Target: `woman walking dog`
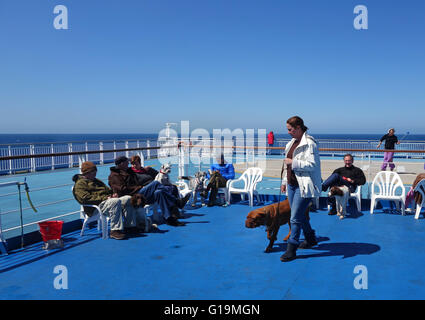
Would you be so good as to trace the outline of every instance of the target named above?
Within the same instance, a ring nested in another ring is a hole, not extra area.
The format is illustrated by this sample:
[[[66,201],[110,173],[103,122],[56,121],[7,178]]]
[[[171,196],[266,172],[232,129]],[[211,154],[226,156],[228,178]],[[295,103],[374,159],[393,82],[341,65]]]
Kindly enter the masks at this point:
[[[280,259],[284,262],[290,261],[296,259],[296,252],[298,248],[303,249],[310,248],[317,244],[315,233],[305,215],[305,213],[312,199],[319,196],[321,191],[321,175],[320,158],[318,148],[314,138],[306,133],[308,128],[304,125],[304,120],[297,116],[288,119],[286,123],[287,129],[293,139],[286,145],[284,162],[288,171],[282,183],[281,191],[287,193],[291,209],[291,216],[290,220],[291,226],[291,234],[287,244],[287,249]],[[299,241],[301,230],[302,230],[306,239],[300,245]]]

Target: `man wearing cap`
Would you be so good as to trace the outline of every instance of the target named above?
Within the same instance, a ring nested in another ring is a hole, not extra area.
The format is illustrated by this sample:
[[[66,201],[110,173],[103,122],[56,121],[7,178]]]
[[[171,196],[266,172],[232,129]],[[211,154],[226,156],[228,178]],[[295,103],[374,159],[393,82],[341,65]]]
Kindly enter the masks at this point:
[[[81,164],[81,174],[77,174],[72,178],[75,183],[73,190],[74,198],[82,205],[97,205],[103,213],[107,214],[110,219],[111,228],[110,237],[117,240],[121,240],[125,238],[125,229],[133,233],[136,228],[137,222],[137,210],[130,205],[131,196],[122,196],[120,197],[100,180],[96,178],[97,170],[96,166],[93,162],[87,161]],[[94,208],[86,207],[85,210],[86,214],[90,216],[94,213]]]
[[[120,156],[115,161],[115,167],[110,168],[110,174],[108,178],[108,182],[114,193],[116,193],[120,196],[128,195],[132,196],[138,193],[143,195],[147,204],[158,203],[162,214],[167,224],[174,226],[181,226],[185,224],[177,220],[180,215],[178,208],[183,208],[187,201],[189,200],[190,194],[182,199],[177,198],[169,193],[159,181],[153,181],[142,187],[138,182],[136,174],[129,167],[129,160],[124,156]]]

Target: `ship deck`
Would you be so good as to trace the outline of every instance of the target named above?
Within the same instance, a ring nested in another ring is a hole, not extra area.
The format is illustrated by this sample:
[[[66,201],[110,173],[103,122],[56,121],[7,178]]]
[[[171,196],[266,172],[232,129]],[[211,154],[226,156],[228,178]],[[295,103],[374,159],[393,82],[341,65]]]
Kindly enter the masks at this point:
[[[186,300],[235,300],[333,299],[425,299],[425,276],[421,269],[425,256],[425,248],[421,244],[424,238],[424,218],[415,220],[413,214],[402,215],[394,210],[385,201],[371,216],[368,200],[363,200],[362,212],[356,212],[352,202],[348,208],[349,216],[341,221],[335,216],[328,216],[324,198],[321,199],[321,208],[310,214],[311,224],[316,231],[319,243],[315,248],[297,251],[298,259],[288,263],[282,263],[279,259],[287,247],[282,240],[288,231],[288,226],[282,226],[272,253],[263,253],[267,243],[265,228],[247,229],[244,224],[247,214],[253,209],[277,201],[276,192],[262,192],[263,204],[255,203],[253,208],[245,201],[236,201],[227,207],[186,207],[184,220],[187,224],[183,227],[159,226],[159,232],[143,234],[120,241],[111,239],[103,240],[96,228],[89,229],[82,238],[77,229],[62,235],[65,245],[63,249],[43,250],[41,241],[26,245],[23,249],[11,249],[9,254],[0,256],[0,299],[67,299],[76,300],[99,299]],[[56,184],[62,183],[59,177],[70,179],[77,169],[46,173],[31,175],[28,179],[34,187],[53,180]],[[56,277],[67,275],[67,289],[55,289]],[[75,202],[58,205],[65,209],[79,210]],[[65,192],[70,193],[70,187],[66,186],[62,191],[55,189],[46,193]],[[55,273],[56,266],[66,267],[66,274],[62,271]],[[102,177],[107,173],[107,166],[98,171]],[[43,202],[34,194],[34,203]],[[17,177],[10,177],[4,180],[12,180]],[[355,284],[362,284],[361,289]]]

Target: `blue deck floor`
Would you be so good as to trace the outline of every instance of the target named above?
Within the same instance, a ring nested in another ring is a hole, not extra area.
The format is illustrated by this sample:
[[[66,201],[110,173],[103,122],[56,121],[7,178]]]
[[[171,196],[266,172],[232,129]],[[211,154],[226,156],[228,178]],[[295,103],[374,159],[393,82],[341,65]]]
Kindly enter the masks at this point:
[[[341,221],[335,216],[328,216],[324,209],[311,214],[311,223],[319,238],[319,245],[313,249],[298,251],[299,258],[289,263],[282,263],[279,259],[287,245],[281,241],[288,231],[287,225],[282,227],[273,252],[269,254],[262,252],[267,245],[265,229],[247,229],[244,225],[245,217],[252,208],[243,202],[224,207],[186,209],[186,226],[177,228],[161,225],[161,233],[151,233],[121,241],[109,239],[103,241],[94,228],[81,238],[78,231],[64,235],[65,249],[43,252],[40,242],[0,257],[0,299],[164,299],[168,300],[227,299],[267,300],[282,299],[425,299],[425,277],[422,267],[425,260],[424,231],[424,219],[415,220],[413,215],[403,216],[379,209],[373,216],[366,209]],[[68,273],[68,289],[54,289],[55,276],[54,268],[59,265],[66,266]],[[353,283],[358,275],[353,272],[357,265],[365,266],[367,270],[367,289],[357,290]]]

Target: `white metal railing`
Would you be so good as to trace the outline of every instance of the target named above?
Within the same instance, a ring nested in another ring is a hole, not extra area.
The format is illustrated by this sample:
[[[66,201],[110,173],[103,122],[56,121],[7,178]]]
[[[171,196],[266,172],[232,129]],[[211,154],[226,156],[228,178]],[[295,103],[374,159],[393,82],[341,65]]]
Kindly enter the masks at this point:
[[[53,154],[59,154],[88,151],[92,152],[86,156],[88,160],[101,164],[113,162],[116,157],[120,155],[130,156],[129,151],[120,152],[102,153],[103,150],[114,150],[149,147],[157,145],[151,141],[141,140],[109,141],[73,142],[65,143],[52,143],[4,145],[0,145],[0,157],[10,157],[48,154],[52,156],[46,157],[29,158],[0,160],[0,175],[11,174],[22,172],[33,172],[43,170],[53,170],[59,168],[71,168],[78,165],[78,155],[60,155],[56,156]],[[148,159],[153,158],[157,156],[157,149],[151,150],[143,150],[145,153],[144,157]],[[93,151],[101,151],[98,153],[93,153]]]
[[[176,146],[180,140],[176,138],[154,140],[144,140],[140,139],[134,140],[97,141],[77,142],[64,142],[29,144],[0,145],[0,157],[7,157],[31,155],[49,154],[52,156],[32,158],[0,160],[0,175],[24,172],[33,172],[43,170],[53,170],[59,168],[71,168],[78,165],[78,155],[53,155],[66,153],[90,151],[86,159],[101,164],[112,163],[115,158],[120,155],[130,156],[130,151],[101,153],[105,150],[117,150],[137,148],[147,148],[143,152],[146,159],[179,155],[177,149],[173,148],[150,149],[151,147]],[[347,149],[368,150],[367,154],[361,151],[352,152],[354,156],[361,157],[378,158],[383,156],[382,152],[374,152],[378,142],[373,140],[352,140],[318,139],[320,149]],[[203,139],[183,140],[184,143],[192,143],[198,146],[203,144],[204,148],[199,148],[200,157],[209,157],[221,151],[216,148],[209,148],[215,145],[228,145],[237,146],[237,142],[234,137],[232,141],[224,142],[213,139]],[[403,141],[396,149],[409,150],[424,150],[424,153],[396,153],[394,158],[414,158],[425,159],[425,142]],[[245,150],[237,149],[231,150],[230,153],[244,155],[248,153],[252,156],[256,154],[262,154],[266,151],[260,149],[256,151],[246,148]],[[321,155],[336,156],[343,156],[343,151],[321,151]],[[290,139],[276,139],[274,146],[283,148]],[[246,139],[243,146],[258,146],[258,140]],[[284,154],[284,149],[273,150],[273,154]],[[92,153],[99,150],[99,153]]]

